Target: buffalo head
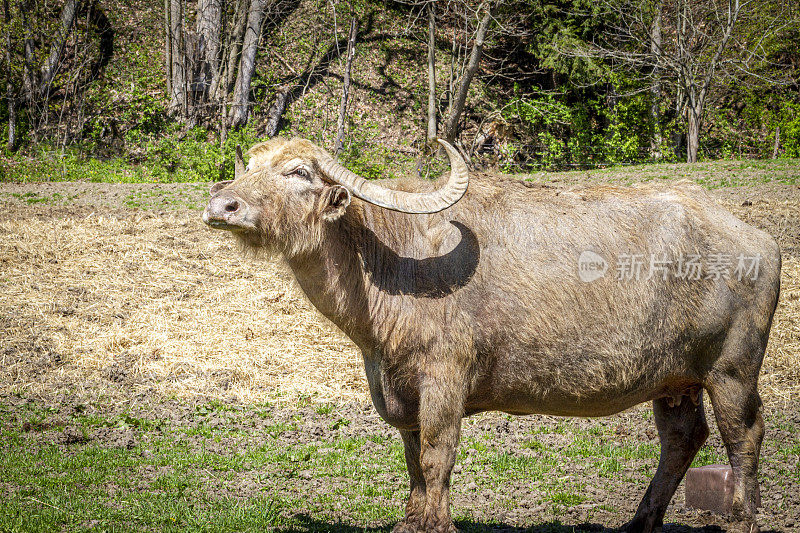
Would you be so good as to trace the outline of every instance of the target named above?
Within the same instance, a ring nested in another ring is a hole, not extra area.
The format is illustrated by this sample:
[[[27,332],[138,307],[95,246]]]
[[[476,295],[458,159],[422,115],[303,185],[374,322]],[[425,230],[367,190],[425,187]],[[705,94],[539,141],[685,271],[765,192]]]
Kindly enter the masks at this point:
[[[248,247],[276,250],[288,255],[295,255],[319,245],[325,225],[339,220],[347,209],[353,196],[386,209],[407,213],[434,213],[445,209],[456,203],[466,191],[468,184],[468,172],[465,162],[452,146],[440,140],[448,154],[452,169],[448,182],[438,190],[423,193],[392,190],[363,179],[340,164],[325,151],[307,140],[275,138],[249,149],[250,160],[245,168],[241,152],[237,147],[236,176],[234,180],[216,183],[210,188],[211,198],[203,216],[204,222],[213,228],[230,230]]]

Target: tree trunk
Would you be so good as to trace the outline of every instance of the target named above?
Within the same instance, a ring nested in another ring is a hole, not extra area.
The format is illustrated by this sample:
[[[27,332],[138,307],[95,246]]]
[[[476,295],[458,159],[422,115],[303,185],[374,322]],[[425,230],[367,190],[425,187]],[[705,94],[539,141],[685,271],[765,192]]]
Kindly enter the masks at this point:
[[[343,88],[337,124],[337,135],[334,148],[335,154],[340,154],[343,148],[345,132],[347,107],[351,80],[351,73],[353,60],[355,53],[355,47],[358,29],[358,22],[356,17],[352,17],[348,41],[346,64],[343,81]]]
[[[651,31],[651,53],[653,57],[653,62],[655,66],[652,73],[652,84],[650,89],[651,97],[651,106],[650,111],[653,134],[651,140],[651,157],[658,160],[661,156],[661,148],[662,140],[660,126],[661,73],[658,65],[661,63],[662,49],[662,33],[661,29],[662,17],[662,6],[659,2],[654,18]]]
[[[688,118],[687,145],[687,163],[696,163],[699,149],[699,140],[701,121],[702,105],[689,105],[687,110]]]
[[[37,84],[34,78],[35,74],[33,66],[34,62],[35,53],[34,49],[35,45],[34,40],[31,34],[31,26],[28,21],[28,13],[31,9],[30,0],[21,0],[19,3],[19,11],[22,19],[24,46],[23,88],[24,93],[28,107],[32,107],[35,97],[35,93]]]
[[[85,83],[97,79],[101,74],[112,58],[114,53],[114,43],[115,33],[107,16],[97,3],[93,3],[89,9],[89,23],[93,27],[97,37],[98,49],[98,56],[96,60],[92,62],[90,74]]]
[[[255,67],[255,60],[258,48],[264,11],[265,0],[252,0],[248,14],[248,22],[243,44],[239,69],[236,82],[231,110],[230,125],[231,129],[238,129],[246,124],[249,114],[249,99],[251,82]]]
[[[437,112],[436,89],[435,39],[435,3],[431,2],[428,6],[429,23],[428,26],[428,111],[427,134],[427,142],[430,144],[437,135]]]
[[[773,159],[777,159],[779,154],[780,146],[780,125],[778,125],[777,127],[776,125],[774,144],[773,152],[772,157]]]
[[[13,50],[12,46],[11,25],[11,14],[8,0],[4,0],[3,4],[4,10],[4,18],[6,30],[6,54],[5,58],[6,68],[6,92],[8,111],[8,129],[7,150],[14,151],[16,144],[16,126],[17,122],[16,101],[16,97],[12,80],[12,56]]]
[[[197,15],[197,32],[204,45],[198,59],[203,63],[202,71],[205,75],[202,97],[207,98],[219,82],[220,72],[220,60],[222,25],[222,0],[199,0]]]
[[[453,28],[452,47],[450,61],[449,75],[447,87],[447,110],[448,116],[452,109],[453,105],[453,101],[455,81],[455,68],[457,53],[459,49],[456,37],[456,32],[455,27]]]
[[[165,61],[166,83],[167,94],[171,97],[172,93],[172,49],[173,43],[170,16],[170,8],[171,0],[164,0],[164,12],[165,48]]]
[[[12,82],[7,80],[7,94],[8,116],[8,129],[7,150],[13,152],[16,148],[16,137],[17,115],[16,98],[14,94],[14,90]]]
[[[619,96],[616,92],[616,89],[613,81],[607,83],[605,91],[606,107],[605,134],[606,139],[610,140],[613,134],[613,128],[610,126],[615,126],[619,123],[618,111],[617,109],[619,100]]]
[[[677,70],[677,83],[675,99],[675,119],[688,121],[687,88],[691,84],[685,68],[680,67],[686,63],[687,38],[688,0],[680,0],[679,5],[676,9],[676,20],[675,25],[676,31],[677,49],[675,53],[678,65]],[[673,150],[676,156],[679,157],[681,146],[681,141],[680,136],[672,136],[675,141],[673,145]]]
[[[249,11],[249,0],[238,0],[236,6],[234,17],[234,29],[231,38],[231,43],[228,52],[227,64],[225,68],[225,76],[221,80],[220,91],[220,98],[227,98],[228,93],[233,89],[236,78],[239,55],[247,26],[247,15]]]
[[[63,51],[68,37],[71,32],[77,13],[81,6],[80,0],[68,0],[61,11],[60,20],[60,28],[51,45],[50,52],[42,68],[42,75],[39,87],[39,94],[46,94],[49,90],[50,86],[58,71],[62,57]]]
[[[688,0],[682,0],[682,5],[679,11],[677,40],[678,44],[678,78],[679,96],[682,91],[686,100],[688,128],[687,135],[687,162],[696,162],[699,150],[699,138],[704,108],[715,73],[724,51],[732,35],[734,26],[737,22],[741,6],[739,0],[729,0],[726,20],[721,35],[716,37],[716,49],[699,64],[697,59],[701,53],[693,49],[689,36],[700,31],[690,17],[689,4]]]
[[[170,0],[170,33],[172,44],[171,54],[172,58],[172,79],[171,83],[172,87],[168,112],[173,115],[181,113],[185,117],[188,111],[186,67],[184,25],[184,13],[183,0]]]
[[[454,101],[445,129],[445,138],[448,142],[453,143],[458,133],[460,118],[464,108],[471,82],[479,66],[485,39],[489,27],[492,20],[498,4],[494,2],[479,23],[469,59],[460,83],[458,93]]]
[[[268,112],[265,132],[268,138],[274,137],[277,133],[279,128],[281,118],[289,99],[291,90],[290,87],[281,87],[277,93],[275,99]]]

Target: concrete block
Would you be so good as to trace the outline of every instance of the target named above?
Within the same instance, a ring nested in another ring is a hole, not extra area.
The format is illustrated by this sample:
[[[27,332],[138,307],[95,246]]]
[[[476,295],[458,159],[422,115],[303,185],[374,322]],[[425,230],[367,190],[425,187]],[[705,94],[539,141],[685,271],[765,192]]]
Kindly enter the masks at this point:
[[[685,503],[687,507],[715,512],[721,514],[728,514],[731,509],[734,488],[732,470],[729,465],[710,465],[701,467],[689,469],[685,477]],[[760,508],[760,491],[756,491],[756,505]]]

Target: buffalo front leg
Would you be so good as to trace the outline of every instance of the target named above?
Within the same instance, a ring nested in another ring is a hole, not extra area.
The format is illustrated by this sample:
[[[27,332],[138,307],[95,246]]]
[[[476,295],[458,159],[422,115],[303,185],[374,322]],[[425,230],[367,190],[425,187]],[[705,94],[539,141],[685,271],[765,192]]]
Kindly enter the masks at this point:
[[[412,533],[418,531],[422,526],[426,502],[426,486],[420,462],[421,452],[420,431],[400,430],[404,445],[404,451],[406,463],[410,478],[410,494],[406,506],[405,518],[393,528],[393,533]]]
[[[632,520],[620,530],[631,533],[648,533],[660,530],[668,504],[696,454],[708,436],[709,430],[706,422],[701,394],[697,405],[688,397],[682,397],[679,404],[675,405],[673,400],[659,399],[653,401],[654,414],[661,444],[661,452],[658,468]]]
[[[426,501],[420,530],[433,533],[449,533],[457,531],[452,521],[449,506],[449,493],[451,473],[455,462],[456,452],[460,430],[460,414],[458,419],[449,421],[446,425],[426,429],[423,425],[421,432],[421,448],[420,461],[425,485]]]
[[[457,531],[451,519],[449,504],[449,493],[451,473],[456,459],[456,450],[459,439],[461,421],[463,414],[463,386],[459,386],[459,382],[446,372],[447,368],[441,368],[431,365],[428,369],[428,378],[423,381],[420,391],[419,425],[420,429],[420,465],[425,486],[425,506],[419,530],[434,533],[449,533]]]

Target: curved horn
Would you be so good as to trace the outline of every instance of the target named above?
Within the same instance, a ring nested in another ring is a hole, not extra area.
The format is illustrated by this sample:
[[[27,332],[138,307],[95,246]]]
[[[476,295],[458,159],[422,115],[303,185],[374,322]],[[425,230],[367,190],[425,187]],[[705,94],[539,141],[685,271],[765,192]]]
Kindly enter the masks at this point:
[[[447,152],[451,167],[451,172],[447,183],[438,190],[426,193],[419,193],[391,190],[370,182],[352,172],[333,159],[324,159],[319,162],[321,170],[330,180],[347,188],[354,195],[365,201],[384,208],[410,214],[423,214],[439,212],[453,205],[461,199],[468,187],[469,175],[466,163],[456,149],[448,143],[440,139],[436,139],[444,148]]]

